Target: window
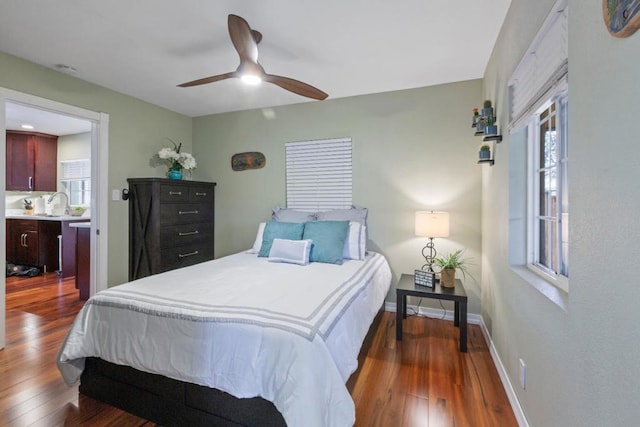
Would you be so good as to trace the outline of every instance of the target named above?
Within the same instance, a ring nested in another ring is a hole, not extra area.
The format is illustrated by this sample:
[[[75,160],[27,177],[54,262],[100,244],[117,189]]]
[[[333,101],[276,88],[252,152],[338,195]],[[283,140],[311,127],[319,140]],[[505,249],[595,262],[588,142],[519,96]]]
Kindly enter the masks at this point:
[[[287,207],[307,211],[318,211],[336,209],[347,209],[352,207],[352,145],[350,137],[334,139],[294,142],[285,144],[286,164],[286,179]]]
[[[546,105],[536,115],[529,134],[529,156],[530,160],[528,175],[530,197],[528,221],[530,241],[528,265],[537,272],[547,276],[560,288],[568,290],[569,265],[568,250],[568,233],[569,211],[567,173],[568,169],[567,112],[568,103],[566,94],[561,94]]]
[[[90,159],[79,160],[61,161],[62,171],[62,176],[61,183],[66,193],[69,197],[69,204],[72,206],[86,206],[90,205],[91,195],[91,184]]]
[[[510,117],[509,130],[510,136],[516,146],[510,149],[510,158],[515,161],[510,167],[510,261],[513,265],[526,266],[548,282],[563,290],[568,292],[569,261],[568,144],[568,26],[568,0],[558,0],[509,80],[510,106]]]

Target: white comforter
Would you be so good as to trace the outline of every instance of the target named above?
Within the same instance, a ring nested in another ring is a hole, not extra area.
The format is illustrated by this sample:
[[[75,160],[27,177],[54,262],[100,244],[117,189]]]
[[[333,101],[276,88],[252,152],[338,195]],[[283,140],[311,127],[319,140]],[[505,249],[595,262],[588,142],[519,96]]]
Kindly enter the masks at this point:
[[[352,426],[355,420],[355,407],[344,383],[357,367],[357,356],[370,324],[381,305],[390,286],[391,274],[386,260],[380,254],[370,253],[364,261],[346,260],[342,266],[318,263],[302,266],[269,262],[252,254],[239,253],[224,258],[148,277],[102,291],[88,301],[75,320],[58,355],[58,366],[66,382],[71,385],[78,380],[84,366],[84,357],[96,356],[108,361],[176,379],[219,389],[241,398],[259,396],[273,402],[289,426]]]

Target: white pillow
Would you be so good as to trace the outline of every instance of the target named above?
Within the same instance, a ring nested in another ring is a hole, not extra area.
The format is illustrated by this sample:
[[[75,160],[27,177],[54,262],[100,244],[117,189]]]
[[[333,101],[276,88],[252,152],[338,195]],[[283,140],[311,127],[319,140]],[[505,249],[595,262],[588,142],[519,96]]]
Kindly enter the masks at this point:
[[[272,262],[293,263],[291,264],[305,265],[309,264],[310,252],[313,243],[311,239],[299,240],[291,240],[275,238],[274,237],[272,246],[269,254],[268,261]]]
[[[350,221],[349,228],[343,251],[343,258],[346,259],[363,260],[365,256],[366,246],[366,227],[360,223],[355,221]]]
[[[267,223],[263,222],[259,224],[259,226],[258,231],[254,243],[253,247],[245,253],[251,254],[255,254],[259,253],[260,250],[262,245],[264,229],[266,224]]]

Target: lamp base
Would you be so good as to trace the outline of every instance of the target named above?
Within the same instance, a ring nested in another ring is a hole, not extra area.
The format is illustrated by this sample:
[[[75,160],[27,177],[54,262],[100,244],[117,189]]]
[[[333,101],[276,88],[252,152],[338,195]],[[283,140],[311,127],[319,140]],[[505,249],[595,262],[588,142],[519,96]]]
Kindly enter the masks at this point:
[[[429,236],[429,241],[422,250],[422,254],[425,259],[425,264],[421,268],[422,270],[427,271],[431,273],[434,273],[432,266],[435,260],[436,255],[436,251],[434,247],[433,238]],[[424,254],[428,248],[429,252],[428,254]]]

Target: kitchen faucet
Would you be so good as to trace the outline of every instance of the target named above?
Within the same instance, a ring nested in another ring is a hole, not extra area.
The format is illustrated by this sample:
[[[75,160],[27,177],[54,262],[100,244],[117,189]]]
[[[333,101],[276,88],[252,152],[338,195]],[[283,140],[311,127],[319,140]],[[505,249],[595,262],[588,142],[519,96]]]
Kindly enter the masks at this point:
[[[65,202],[66,200],[64,214],[67,215],[69,214],[69,199],[68,195],[64,192],[56,192],[50,196],[47,202],[47,203],[51,203],[55,196],[57,195],[61,195],[65,196]]]

